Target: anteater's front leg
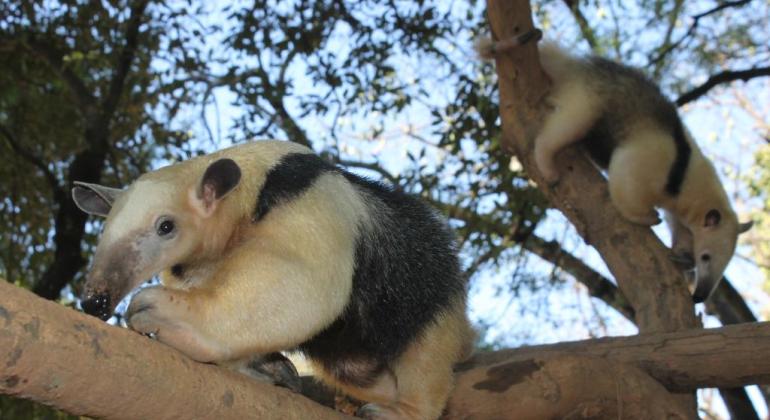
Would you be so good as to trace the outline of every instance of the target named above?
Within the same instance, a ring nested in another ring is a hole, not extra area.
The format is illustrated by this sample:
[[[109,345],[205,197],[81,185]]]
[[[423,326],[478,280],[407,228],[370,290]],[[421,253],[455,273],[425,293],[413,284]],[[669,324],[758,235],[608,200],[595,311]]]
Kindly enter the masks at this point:
[[[180,290],[158,287],[145,288],[133,298],[126,315],[130,327],[138,332],[155,334],[158,340],[177,349],[198,361],[215,362],[237,359],[291,348],[307,340],[333,322],[343,310],[348,301],[351,287],[351,274],[327,267],[320,267],[311,259],[267,247],[263,242],[256,242],[241,247],[222,264],[217,272],[199,288]]]

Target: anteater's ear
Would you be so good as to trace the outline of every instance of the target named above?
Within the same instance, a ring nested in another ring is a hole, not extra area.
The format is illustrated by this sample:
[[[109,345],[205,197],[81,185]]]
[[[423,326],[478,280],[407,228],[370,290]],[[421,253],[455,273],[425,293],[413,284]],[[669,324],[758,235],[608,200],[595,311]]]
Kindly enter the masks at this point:
[[[205,172],[195,193],[196,207],[203,217],[209,217],[214,213],[220,201],[237,186],[241,178],[241,170],[234,160],[228,158],[224,158],[211,163]]]
[[[749,222],[740,223],[739,225],[739,229],[738,233],[741,234],[746,232],[751,229],[754,223],[753,221],[749,221]]]
[[[89,214],[103,217],[107,216],[114,202],[124,191],[119,189],[102,186],[101,185],[75,181],[72,190],[72,197],[77,207]]]

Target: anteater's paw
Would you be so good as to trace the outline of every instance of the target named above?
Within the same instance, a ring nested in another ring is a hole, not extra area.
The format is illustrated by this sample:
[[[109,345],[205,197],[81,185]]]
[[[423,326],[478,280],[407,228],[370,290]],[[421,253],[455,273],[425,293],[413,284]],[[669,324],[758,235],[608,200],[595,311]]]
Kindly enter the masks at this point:
[[[163,287],[149,287],[139,291],[132,299],[126,312],[125,317],[130,328],[140,333],[150,335],[155,335],[171,326],[172,322],[171,317],[167,310],[171,299],[170,295]]]
[[[405,406],[401,404],[385,405],[370,403],[364,405],[357,410],[356,416],[366,419],[373,420],[416,420],[425,418],[427,416],[421,416]]]
[[[673,252],[669,257],[676,267],[683,271],[692,270],[695,266],[695,262],[692,253],[688,252]]]
[[[535,162],[538,169],[549,186],[553,186],[557,184],[560,178],[558,168],[555,166],[552,155],[545,153],[542,149],[535,147]]]
[[[280,353],[276,352],[262,356],[255,356],[251,358],[231,364],[230,367],[257,380],[268,383],[287,388],[295,392],[301,392],[302,388],[302,383],[298,373],[295,367],[291,361]]]
[[[185,296],[181,293],[160,287],[148,287],[137,293],[132,299],[125,316],[129,327],[133,330],[143,334],[152,336],[161,342],[175,348],[195,360],[203,362],[210,362],[227,359],[229,355],[224,349],[213,341],[206,338],[193,324],[195,317],[189,313],[190,304],[186,302]]]
[[[356,413],[356,416],[364,419],[373,420],[392,420],[398,419],[401,417],[394,416],[395,413],[383,406],[376,404],[372,403],[368,403],[359,408]]]
[[[655,210],[651,210],[650,212],[644,215],[630,215],[626,217],[632,223],[644,226],[654,226],[659,224],[663,221]]]

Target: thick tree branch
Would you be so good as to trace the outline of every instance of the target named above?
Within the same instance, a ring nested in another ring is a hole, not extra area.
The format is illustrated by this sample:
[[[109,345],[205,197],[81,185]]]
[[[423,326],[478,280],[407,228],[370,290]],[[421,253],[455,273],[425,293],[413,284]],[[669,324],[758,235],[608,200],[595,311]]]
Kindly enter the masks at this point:
[[[556,161],[562,172],[562,179],[556,188],[541,188],[549,200],[566,215],[586,241],[598,249],[635,311],[637,324],[642,332],[667,331],[698,326],[691,298],[681,271],[670,261],[670,252],[650,230],[627,222],[610,203],[608,191],[603,177],[579,150],[573,147],[562,152]],[[540,67],[535,43],[530,43],[497,58],[497,69],[500,88],[500,110],[503,129],[503,144],[516,154],[528,174],[541,185],[545,185],[532,158],[533,141],[539,128],[541,118],[548,111],[543,100],[548,87],[546,78]],[[495,39],[509,39],[532,30],[531,14],[526,2],[511,2],[499,0],[488,0],[489,15]]]
[[[558,186],[540,188],[546,196],[573,223],[583,238],[597,249],[634,309],[636,322],[640,332],[672,331],[698,327],[699,323],[695,316],[691,297],[682,272],[670,261],[670,252],[649,228],[634,225],[625,220],[610,203],[606,182],[596,169],[575,146],[562,151],[555,162],[561,170],[561,180]],[[533,143],[543,117],[548,111],[544,100],[549,86],[548,80],[540,67],[536,43],[527,43],[504,54],[499,54],[496,59],[500,99],[500,111],[503,135],[501,141],[504,147],[515,154],[533,180],[542,186],[546,184],[533,160]],[[487,0],[489,20],[494,38],[498,40],[510,40],[534,30],[529,1]],[[694,395],[684,395],[679,398],[681,405],[694,416],[696,407]]]
[[[677,106],[681,106],[697,99],[709,92],[710,90],[719,85],[739,80],[746,81],[757,77],[770,76],[770,66],[768,67],[756,67],[744,70],[734,70],[724,71],[711,76],[707,81],[700,85],[681,95],[676,101]]]
[[[557,419],[651,419],[684,420],[690,417],[666,389],[639,368],[600,357],[580,355],[563,355],[558,357],[515,360],[463,372],[457,379],[457,385],[447,407],[445,419],[505,419],[528,420]]]
[[[125,329],[113,327],[94,318],[54,303],[37,298],[24,290],[0,281],[0,349],[0,393],[33,400],[62,409],[72,414],[109,419],[238,418],[291,419],[333,419],[346,417],[290,391],[254,381],[245,376],[210,365],[197,363],[171,348]]]
[[[25,290],[0,281],[0,347],[7,350],[0,353],[0,393],[42,402],[75,414],[111,419],[148,418],[195,418],[200,417],[290,419],[339,418],[343,416],[284,389],[265,385],[215,366],[193,362],[174,349],[122,328],[114,327],[66,307],[36,297]],[[458,378],[446,418],[468,418],[469,410],[481,418],[492,418],[488,414],[506,408],[539,406],[543,411],[532,413],[530,418],[540,418],[556,405],[565,410],[575,410],[578,402],[605,400],[613,403],[603,409],[622,409],[639,395],[648,395],[681,418],[686,417],[658,385],[644,379],[643,371],[670,389],[688,391],[703,387],[742,386],[770,381],[770,359],[764,356],[770,351],[770,323],[753,323],[708,330],[695,330],[583,341],[482,353],[458,367]],[[556,394],[543,392],[542,384],[564,384]],[[317,387],[312,387],[314,398],[328,403],[330,397]],[[620,372],[628,372],[633,382],[616,382]],[[500,405],[484,403],[497,394]],[[520,398],[512,398],[508,391],[521,390]]]
[[[732,325],[742,323],[750,323],[759,321],[748,306],[743,298],[727,278],[723,278],[714,294],[706,303],[707,311],[717,317],[723,325]],[[770,409],[770,384],[759,385],[759,390],[762,395],[768,409]],[[734,418],[743,418],[745,417],[731,416]],[[730,403],[726,403],[730,408]]]
[[[770,359],[765,356],[770,350],[770,322],[761,322],[728,326],[711,329],[694,329],[675,332],[648,334],[626,337],[605,338],[518,348],[478,354],[462,366],[460,370],[481,366],[571,355],[597,356],[635,365],[655,378],[670,390],[687,392],[706,387],[734,387],[770,383]]]

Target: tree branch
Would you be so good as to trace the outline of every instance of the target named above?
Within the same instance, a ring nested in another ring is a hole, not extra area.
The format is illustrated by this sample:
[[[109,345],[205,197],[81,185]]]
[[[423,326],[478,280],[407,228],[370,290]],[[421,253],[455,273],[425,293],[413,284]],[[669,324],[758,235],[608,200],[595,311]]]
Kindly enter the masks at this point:
[[[549,111],[544,100],[550,84],[540,66],[536,43],[527,43],[495,57],[499,88],[502,131],[501,143],[506,150],[515,153],[523,167],[553,205],[563,212],[585,240],[597,249],[635,311],[635,319],[640,332],[672,331],[699,327],[683,274],[670,260],[670,252],[649,228],[632,224],[623,218],[611,204],[606,182],[595,167],[577,147],[567,148],[556,157],[556,166],[562,169],[562,178],[557,186],[549,188],[533,159],[534,142],[543,117]],[[496,40],[510,40],[534,30],[529,1],[487,0],[489,21]],[[695,415],[695,395],[683,395],[678,398],[682,406]]]
[[[515,235],[511,239],[528,251],[564,270],[585,286],[591,296],[602,300],[632,322],[635,322],[634,310],[623,294],[613,282],[600,274],[570,253],[566,251],[555,241],[547,241],[533,233],[528,235]],[[485,216],[461,207],[448,204],[435,200],[430,200],[431,204],[449,216],[489,231],[504,235],[511,232],[511,227]]]
[[[339,418],[343,416],[290,391],[256,382],[245,376],[210,365],[194,362],[172,348],[123,328],[114,327],[64,306],[38,298],[25,290],[0,281],[0,347],[9,351],[0,352],[0,393],[33,400],[57,407],[73,414],[110,419],[135,418],[191,418],[196,417],[290,419],[316,419]],[[480,353],[458,367],[457,383],[445,418],[468,418],[468,410],[472,408],[479,418],[495,418],[489,414],[502,408],[531,407],[532,398],[539,398],[541,410],[551,410],[554,404],[568,410],[576,410],[575,403],[588,398],[615,401],[609,408],[620,409],[630,400],[615,397],[620,388],[630,397],[651,393],[668,409],[681,413],[664,390],[636,370],[643,371],[670,389],[688,391],[703,387],[733,387],[770,381],[770,358],[764,357],[770,350],[770,323],[754,323],[711,329],[591,340]],[[579,386],[560,386],[557,394],[543,393],[541,385],[550,383],[583,384]],[[512,398],[509,392],[519,391],[524,386],[519,398]],[[543,412],[533,412],[530,418],[543,418]],[[616,381],[633,376],[635,383]],[[484,404],[499,395],[498,404]],[[315,392],[316,398],[328,401],[327,397]],[[476,404],[459,404],[470,400]]]
[[[132,6],[130,15],[125,33],[125,44],[121,50],[115,65],[115,70],[111,79],[108,92],[102,104],[101,120],[106,123],[112,118],[120,98],[124,92],[125,88],[125,83],[135,56],[138,45],[138,33],[144,16],[144,12],[148,4],[148,0],[138,0]]]
[[[26,49],[44,60],[54,72],[58,74],[67,85],[72,93],[75,102],[83,115],[90,115],[97,100],[88,89],[82,79],[73,72],[63,61],[64,54],[48,42],[38,40],[35,34],[31,34],[26,37],[22,44]]]
[[[191,418],[338,419],[346,417],[285,389],[266,385],[239,374],[207,364],[195,363],[174,349],[125,329],[113,327],[97,319],[35,296],[6,282],[0,282],[0,348],[6,349],[0,357],[0,393],[33,400],[62,409],[72,414],[111,419],[151,418],[156,419]]]
[[[365,162],[342,159],[335,158],[336,163],[346,167],[352,167],[365,169],[370,170],[376,172],[386,179],[392,184],[396,187],[398,184],[398,178],[393,175],[389,172],[376,163],[369,163]]]
[[[668,24],[662,44],[657,49],[658,51],[663,50],[669,45],[673,32],[677,25],[684,1],[682,0],[678,0],[674,2],[674,7],[672,12],[668,13]],[[660,62],[657,62],[652,73],[653,80],[659,80],[661,71],[663,67]]]
[[[634,336],[605,338],[517,348],[477,354],[457,369],[462,372],[467,369],[501,363],[557,357],[567,354],[597,356],[638,366],[672,391],[687,392],[706,387],[735,387],[756,384],[770,383],[770,358],[764,357],[770,350],[770,322],[761,322],[728,326],[711,329],[695,329],[664,333],[642,334]]]
[[[721,84],[729,83],[738,80],[748,81],[753,78],[765,76],[770,76],[770,66],[768,67],[756,67],[744,70],[734,70],[724,71],[711,76],[706,82],[681,95],[676,101],[677,106],[681,106],[697,99],[709,92],[713,88]]]
[[[524,248],[556,266],[561,268],[573,276],[576,280],[587,288],[590,296],[600,299],[616,310],[630,321],[635,322],[635,311],[623,294],[611,280],[603,276],[588,266],[579,259],[564,250],[558,242],[544,240],[538,236],[532,235],[521,244]]]
[[[727,278],[723,278],[719,284],[717,289],[710,299],[706,301],[706,307],[708,312],[716,316],[723,325],[732,325],[742,323],[750,323],[757,322],[758,320],[746,303],[744,299]],[[767,384],[759,386],[759,390],[762,395],[768,409],[770,409],[770,385]],[[745,418],[743,417],[733,416],[733,418]]]
[[[579,0],[563,0],[564,3],[568,8],[577,22],[581,32],[584,38],[588,43],[592,51],[596,52],[599,45],[594,32],[580,8],[580,4]]]
[[[51,171],[43,160],[30,151],[24,148],[7,127],[0,125],[0,131],[6,139],[11,148],[16,154],[36,167],[42,172],[48,182],[56,201],[60,201],[64,196],[64,192],[55,174]]]
[[[692,16],[693,21],[691,23],[686,33],[675,42],[659,52],[657,56],[653,58],[649,61],[648,66],[656,65],[668,55],[672,51],[680,46],[682,43],[693,35],[698,27],[701,19],[721,11],[728,8],[739,7],[743,6],[751,2],[751,0],[739,0],[737,1],[725,1],[708,10]]]

